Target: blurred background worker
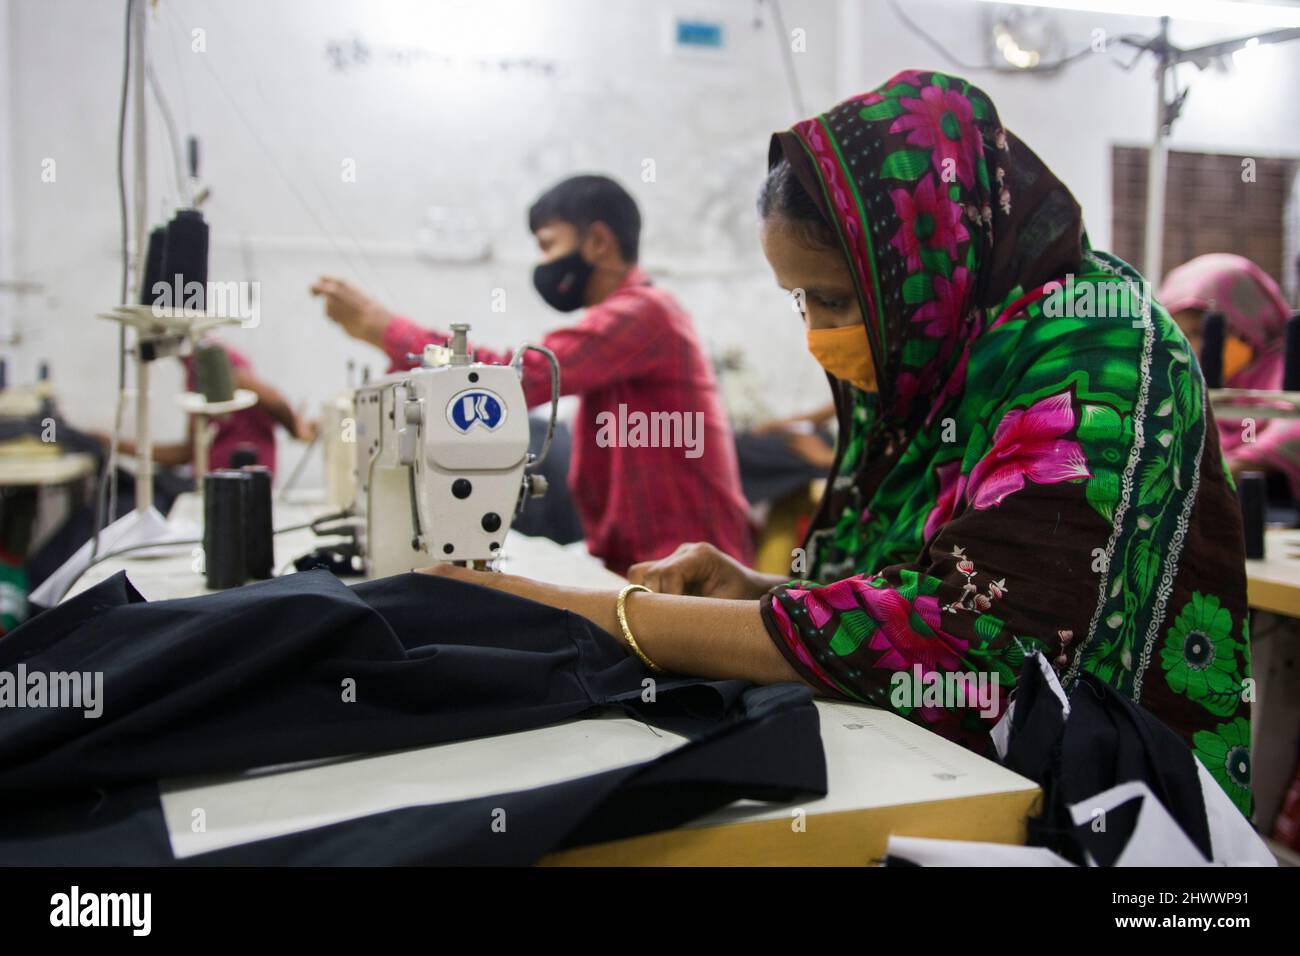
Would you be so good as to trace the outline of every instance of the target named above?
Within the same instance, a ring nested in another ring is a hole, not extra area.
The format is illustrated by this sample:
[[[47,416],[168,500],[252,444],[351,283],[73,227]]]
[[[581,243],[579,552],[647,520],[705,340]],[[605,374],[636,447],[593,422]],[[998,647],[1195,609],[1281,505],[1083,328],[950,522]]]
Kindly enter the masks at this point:
[[[731,430],[718,394],[715,376],[689,315],[637,265],[641,219],[635,200],[618,184],[605,176],[583,175],[566,179],[543,194],[530,208],[528,222],[542,256],[532,275],[535,288],[548,305],[564,313],[586,310],[577,322],[548,333],[540,342],[560,360],[562,394],[579,396],[569,482],[591,552],[620,574],[636,562],[664,557],[684,541],[703,539],[739,560],[750,560],[752,545]],[[386,351],[393,369],[411,368],[428,344],[446,344],[450,334],[428,329],[395,314],[340,278],[322,277],[311,290],[325,299],[326,314],[352,336]],[[601,440],[599,419],[605,415],[669,413],[704,422],[698,452],[678,447],[624,447]],[[530,407],[550,401],[550,366],[539,353],[528,352],[524,361],[524,390]],[[510,352],[477,348],[478,361],[505,364]]]
[[[1157,295],[1199,354],[1201,343],[1201,325],[1206,314],[1217,311],[1224,315],[1225,344],[1223,366],[1224,386],[1231,388],[1266,390],[1283,388],[1285,326],[1290,310],[1276,281],[1251,260],[1235,254],[1217,253],[1199,256],[1170,271]],[[1244,428],[1242,419],[1219,419],[1220,439],[1226,461],[1235,477],[1248,470],[1269,474],[1275,486],[1284,479],[1286,487],[1277,489],[1292,499],[1300,499],[1300,421],[1278,418],[1254,419],[1252,430]]]
[[[209,469],[220,469],[245,464],[263,464],[275,475],[277,461],[275,428],[280,425],[295,441],[313,443],[318,433],[318,423],[295,411],[280,390],[256,375],[248,358],[235,349],[208,339],[204,344],[221,348],[229,359],[234,388],[254,392],[258,402],[251,407],[212,417],[210,421],[213,432],[209,449]],[[192,464],[194,456],[194,418],[190,417],[187,440],[157,443],[152,448],[153,459],[160,465],[175,466]],[[199,391],[195,357],[191,355],[182,358],[188,392]],[[136,454],[136,444],[128,439],[120,439],[119,452],[130,455]],[[107,447],[110,441],[109,436],[100,434],[101,441]]]

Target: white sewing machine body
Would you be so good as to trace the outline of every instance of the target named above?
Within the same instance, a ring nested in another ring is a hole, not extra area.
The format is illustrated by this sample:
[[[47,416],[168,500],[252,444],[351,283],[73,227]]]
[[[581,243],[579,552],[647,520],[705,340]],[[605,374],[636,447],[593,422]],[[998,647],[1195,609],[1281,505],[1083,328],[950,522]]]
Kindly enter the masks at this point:
[[[354,504],[359,540],[368,576],[386,576],[444,560],[483,566],[497,557],[524,494],[544,494],[544,481],[526,473],[530,465],[528,412],[517,361],[507,366],[471,362],[463,344],[466,327],[454,326],[458,335],[453,349],[427,348],[424,367],[390,375],[355,391],[356,493]]]

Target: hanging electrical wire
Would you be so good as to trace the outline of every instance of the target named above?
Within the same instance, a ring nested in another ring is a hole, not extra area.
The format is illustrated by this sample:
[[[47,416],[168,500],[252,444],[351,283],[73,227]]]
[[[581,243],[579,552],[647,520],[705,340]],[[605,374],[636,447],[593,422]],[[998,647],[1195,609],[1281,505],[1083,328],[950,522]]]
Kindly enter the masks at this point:
[[[126,303],[129,289],[129,227],[125,178],[125,132],[132,52],[132,19],[134,11],[134,0],[125,0],[125,17],[124,57],[117,132],[117,178],[119,209],[119,239],[121,250],[121,270],[119,292],[119,302]],[[106,523],[105,509],[110,517],[115,513],[117,505],[117,460],[126,382],[126,358],[127,338],[126,325],[120,325],[118,335],[118,387],[113,429],[108,453],[98,478],[96,492],[95,531],[91,556],[92,561],[98,555],[101,531]]]
[[[785,74],[796,116],[801,118],[807,115],[795,68],[791,38],[786,29],[779,0],[767,0],[771,3],[774,27],[782,58]]]
[[[299,172],[292,174],[283,165],[272,147],[258,130],[257,125],[242,107],[233,92],[206,57],[198,57],[214,86],[226,101],[254,144],[259,148],[271,168],[279,177],[285,187],[333,249],[354,273],[367,276],[375,286],[391,295],[384,274],[366,253],[361,242],[349,226],[346,217],[339,213],[331,202],[327,193],[310,177]],[[215,6],[210,12],[218,23],[239,39],[237,48],[246,51],[252,48],[252,33],[244,32],[237,21],[226,20]],[[340,232],[350,241],[363,269],[339,241],[336,232]],[[338,226],[338,230],[331,230],[321,218],[320,209],[327,211]],[[310,187],[316,196],[310,202],[303,192],[303,187]],[[299,162],[299,169],[307,168],[308,164]]]
[[[170,151],[172,157],[178,195],[178,205],[188,205],[192,203],[189,187],[185,175],[179,136],[170,106],[157,79],[151,63],[145,62],[146,79],[162,118],[167,132]]]

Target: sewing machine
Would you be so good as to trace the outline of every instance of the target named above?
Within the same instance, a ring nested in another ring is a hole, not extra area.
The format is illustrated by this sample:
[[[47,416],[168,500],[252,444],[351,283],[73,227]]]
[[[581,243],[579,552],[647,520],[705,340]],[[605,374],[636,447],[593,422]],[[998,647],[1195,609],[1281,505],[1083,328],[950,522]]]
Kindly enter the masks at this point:
[[[549,450],[559,398],[559,367],[554,355],[542,347],[526,345],[517,350],[509,366],[475,363],[467,348],[468,324],[456,324],[450,347],[428,346],[421,358],[422,366],[360,386],[355,393],[356,490],[353,508],[360,550],[368,576],[385,576],[444,560],[483,568],[499,556],[506,534],[525,497],[545,494],[545,479],[529,471],[541,464]],[[551,363],[551,427],[540,453],[530,455],[527,407],[521,381],[523,355],[528,349],[543,353]]]

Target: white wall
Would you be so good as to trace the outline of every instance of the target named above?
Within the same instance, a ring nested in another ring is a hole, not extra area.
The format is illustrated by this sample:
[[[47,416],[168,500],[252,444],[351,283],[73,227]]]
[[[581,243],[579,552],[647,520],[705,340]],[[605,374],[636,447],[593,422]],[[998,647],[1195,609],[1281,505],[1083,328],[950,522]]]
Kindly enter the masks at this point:
[[[545,186],[574,171],[606,171],[630,187],[644,209],[643,262],[687,304],[708,347],[745,346],[781,412],[824,401],[824,380],[802,347],[802,328],[765,268],[755,237],[754,197],[765,168],[768,135],[796,119],[770,20],[756,29],[754,4],[697,0],[609,3],[598,0],[443,0],[439,2],[352,0],[163,0],[149,16],[151,59],[183,135],[194,131],[203,141],[202,177],[214,190],[204,212],[212,227],[211,279],[260,282],[261,327],[225,334],[294,399],[317,403],[343,386],[349,356],[381,370],[382,359],[329,325],[306,288],[321,271],[343,275],[430,325],[470,320],[481,342],[510,346],[564,321],[543,305],[531,287],[532,243],[524,222],[527,205]],[[9,1],[7,66],[14,111],[4,136],[14,153],[16,270],[49,290],[11,316],[24,340],[13,352],[20,378],[49,357],[63,407],[75,423],[103,428],[110,423],[116,327],[92,317],[117,299],[119,260],[115,173],[116,112],[122,60],[123,4],[98,0]],[[796,58],[804,96],[814,104],[834,99],[836,8],[830,1],[787,2],[786,13],[806,31],[808,52]],[[420,234],[431,206],[476,219],[491,249],[486,259],[468,264],[429,261]],[[663,37],[672,12],[718,16],[726,23],[727,48],[721,62],[672,54]],[[149,109],[151,212],[160,219],[175,206],[178,193],[163,123],[151,97]],[[154,426],[161,437],[182,435],[175,362],[156,373]],[[370,61],[336,70],[326,52],[329,42],[365,42]],[[479,65],[504,56],[536,61],[508,72]],[[57,160],[57,182],[40,182],[41,161]],[[490,311],[494,288],[506,289],[506,314]],[[355,160],[356,182],[343,182],[343,161]],[[647,158],[655,162],[653,183],[641,178]],[[193,50],[195,30],[203,30],[204,53]]]
[[[1112,41],[1123,34],[1155,35],[1158,25],[1154,19],[1060,12],[1063,34],[1071,51],[1089,48],[1093,29],[1103,29],[1111,40],[1108,52],[1088,55],[1054,75],[1015,75],[962,71],[907,29],[886,0],[841,0],[840,66],[838,83],[842,92],[867,90],[902,69],[921,66],[946,69],[977,84],[991,96],[1004,123],[1026,141],[1070,187],[1083,207],[1093,245],[1107,249],[1111,235],[1111,146],[1148,144],[1154,134],[1155,108],[1154,60],[1147,54],[1131,71],[1121,68],[1133,60],[1133,51]],[[1181,119],[1174,125],[1170,148],[1264,156],[1300,156],[1300,40],[1269,48],[1250,68],[1200,71],[1190,65],[1180,69],[1179,80],[1192,86]],[[907,0],[903,5],[910,18],[965,63],[987,63],[982,24],[990,6],[970,0]],[[1249,30],[1176,21],[1171,26],[1171,42],[1186,47],[1247,34]]]
[[[11,77],[10,69],[0,69],[0,129],[5,132],[0,138],[0,356],[8,355],[17,305],[17,292],[11,287],[16,281],[16,265],[14,261],[13,209],[14,199],[13,174],[14,164]],[[0,48],[8,62],[10,43],[10,0],[0,0]]]

